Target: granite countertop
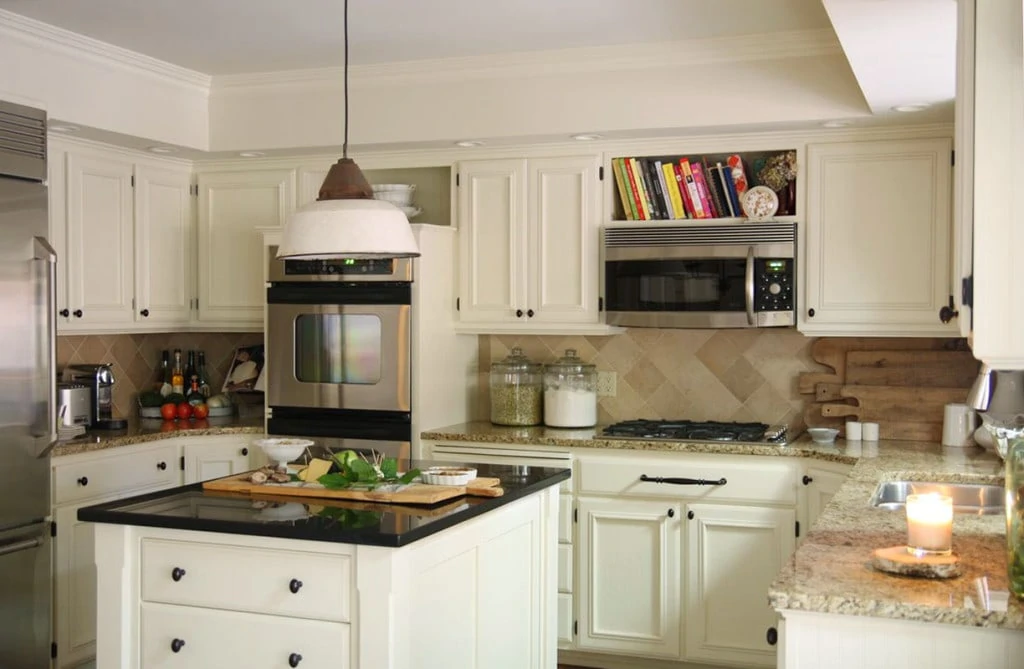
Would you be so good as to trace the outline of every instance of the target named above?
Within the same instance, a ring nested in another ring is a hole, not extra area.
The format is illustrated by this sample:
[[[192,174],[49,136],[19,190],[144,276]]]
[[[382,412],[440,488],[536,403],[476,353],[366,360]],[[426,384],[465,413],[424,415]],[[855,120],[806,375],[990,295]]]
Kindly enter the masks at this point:
[[[479,477],[499,477],[504,493],[501,497],[461,497],[430,506],[408,506],[355,501],[269,495],[241,495],[237,493],[203,490],[201,483],[83,508],[78,511],[78,518],[83,521],[331,542],[392,547],[404,546],[559,483],[570,477],[570,469],[528,467],[524,474],[509,465],[481,465],[477,466]],[[411,464],[422,469],[435,463],[420,461]]]
[[[165,421],[161,419],[140,418],[136,416],[128,417],[128,428],[120,430],[89,430],[83,435],[70,440],[58,442],[51,452],[51,457],[58,457],[137,444],[164,439],[194,436],[207,436],[229,434],[264,434],[264,416],[256,415],[221,417],[210,417],[202,420],[180,421]]]

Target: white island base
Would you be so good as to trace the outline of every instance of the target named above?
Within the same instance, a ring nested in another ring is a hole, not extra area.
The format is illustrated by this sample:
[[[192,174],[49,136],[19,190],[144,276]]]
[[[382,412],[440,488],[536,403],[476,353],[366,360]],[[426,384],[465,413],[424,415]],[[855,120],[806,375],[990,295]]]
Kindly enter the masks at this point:
[[[557,526],[558,486],[553,486],[398,548],[103,523],[95,525],[98,599],[97,632],[97,666],[103,669],[251,669],[297,667],[304,669],[552,669],[556,668]]]

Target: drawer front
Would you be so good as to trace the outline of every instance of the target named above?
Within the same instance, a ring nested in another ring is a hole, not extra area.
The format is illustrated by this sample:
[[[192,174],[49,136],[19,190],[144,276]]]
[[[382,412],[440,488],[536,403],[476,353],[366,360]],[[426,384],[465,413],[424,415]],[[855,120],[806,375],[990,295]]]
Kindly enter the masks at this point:
[[[351,578],[351,560],[350,556],[228,546],[202,543],[144,539],[142,543],[142,600],[147,601],[345,622],[350,620]]]
[[[56,505],[123,493],[145,488],[156,489],[178,485],[180,481],[180,470],[177,444],[170,444],[163,447],[128,453],[121,455],[63,464],[58,462],[54,467],[54,493]]]
[[[572,525],[573,507],[572,496],[563,494],[559,498],[559,510],[558,541],[564,543],[572,543]]]
[[[573,559],[573,547],[570,545],[558,545],[558,591],[562,593],[572,593],[573,577],[572,569]]]
[[[350,625],[244,613],[156,604],[143,604],[141,608],[141,637],[140,641],[141,669],[198,669],[226,667],[244,667],[248,669],[278,669],[296,666],[306,669],[346,669],[350,667]]]
[[[557,596],[558,616],[558,646],[564,647],[573,645],[574,640],[573,635],[573,596],[570,594],[560,594]]]
[[[781,457],[716,455],[699,457],[682,455],[666,456],[624,456],[610,454],[580,459],[577,463],[580,493],[646,497],[668,497],[685,500],[750,502],[786,505],[796,505],[799,463]],[[725,485],[687,485],[641,481],[643,475],[650,477],[700,479],[711,481],[726,480]]]

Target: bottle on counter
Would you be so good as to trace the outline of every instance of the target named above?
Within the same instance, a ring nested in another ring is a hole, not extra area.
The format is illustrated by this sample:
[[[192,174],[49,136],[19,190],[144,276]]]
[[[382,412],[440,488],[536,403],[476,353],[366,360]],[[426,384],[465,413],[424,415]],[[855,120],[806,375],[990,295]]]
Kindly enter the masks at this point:
[[[190,380],[190,387],[186,396],[186,401],[193,406],[206,403],[206,398],[200,390],[198,375],[193,375]]]
[[[595,365],[582,362],[575,349],[566,349],[565,356],[545,366],[544,379],[544,421],[546,426],[568,428],[581,428],[594,426],[597,422],[597,373]]]
[[[196,358],[194,349],[187,352],[187,363],[184,371],[186,388],[190,387],[192,376],[197,376],[196,367]]]
[[[165,397],[172,392],[172,382],[170,360],[170,354],[168,350],[163,350],[161,356],[161,362],[158,371],[158,375],[156,384],[156,388],[161,395]]]
[[[203,351],[198,351],[197,358],[198,358],[197,369],[197,373],[199,384],[199,389],[205,398],[211,396],[211,388],[209,382],[209,378],[206,367],[205,355]]]
[[[184,394],[185,388],[185,371],[182,365],[182,355],[180,349],[174,349],[174,360],[171,377],[172,393],[180,394]]]
[[[515,347],[504,360],[492,363],[489,380],[491,412],[491,422],[498,425],[517,426],[528,426],[539,425],[542,420],[542,365],[529,360],[519,347]]]

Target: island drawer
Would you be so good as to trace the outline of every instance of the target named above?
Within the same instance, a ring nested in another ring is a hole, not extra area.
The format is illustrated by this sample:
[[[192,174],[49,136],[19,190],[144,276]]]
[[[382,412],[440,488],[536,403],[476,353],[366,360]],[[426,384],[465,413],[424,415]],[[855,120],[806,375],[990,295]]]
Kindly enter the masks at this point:
[[[227,546],[218,544],[143,538],[141,550],[141,572],[142,600],[147,601],[342,622],[350,621],[352,562],[351,556],[275,549]]]
[[[351,667],[350,628],[347,624],[326,622],[159,604],[143,604],[141,608],[140,653],[141,669],[191,669],[221,667],[244,667],[248,669],[276,669],[297,665],[303,669],[346,669]]]
[[[177,443],[159,447],[65,463],[56,460],[53,468],[54,484],[54,501],[56,505],[113,495],[135,490],[168,487],[180,484],[180,469]]]
[[[686,454],[642,454],[617,452],[579,458],[576,469],[579,494],[605,494],[618,496],[669,497],[676,499],[727,501],[796,505],[799,464],[786,458],[765,456]],[[720,485],[687,484],[687,479],[711,482],[726,481]],[[669,479],[662,482],[644,481],[641,477]]]

